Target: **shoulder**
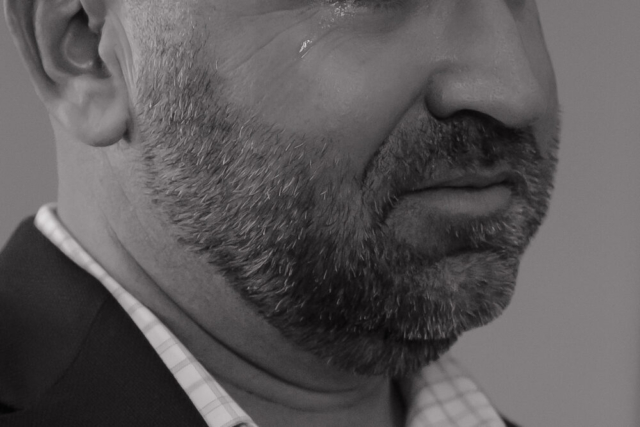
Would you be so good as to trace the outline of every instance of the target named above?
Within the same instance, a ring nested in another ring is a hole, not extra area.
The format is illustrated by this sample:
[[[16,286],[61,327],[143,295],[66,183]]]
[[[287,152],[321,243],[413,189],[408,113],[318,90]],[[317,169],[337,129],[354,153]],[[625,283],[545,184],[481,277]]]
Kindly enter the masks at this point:
[[[71,261],[43,236],[33,224],[33,218],[29,218],[21,223],[0,254],[0,411],[18,410],[36,399],[56,382],[73,360],[90,328],[91,323],[108,296],[106,291],[90,276]]]

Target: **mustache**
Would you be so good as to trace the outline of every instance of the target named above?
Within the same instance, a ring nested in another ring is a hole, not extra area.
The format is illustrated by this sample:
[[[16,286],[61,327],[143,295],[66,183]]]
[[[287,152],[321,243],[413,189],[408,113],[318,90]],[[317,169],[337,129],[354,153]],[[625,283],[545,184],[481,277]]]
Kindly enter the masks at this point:
[[[535,173],[535,168],[543,159],[532,129],[528,127],[522,128],[511,128],[488,116],[468,112],[443,120],[439,120],[426,116],[417,122],[403,124],[397,128],[386,138],[368,163],[361,179],[366,200],[379,210],[381,206],[392,204],[399,197],[427,180],[445,176],[453,172],[464,173],[499,168],[509,175],[522,178],[513,180],[525,186],[525,179],[528,174]]]

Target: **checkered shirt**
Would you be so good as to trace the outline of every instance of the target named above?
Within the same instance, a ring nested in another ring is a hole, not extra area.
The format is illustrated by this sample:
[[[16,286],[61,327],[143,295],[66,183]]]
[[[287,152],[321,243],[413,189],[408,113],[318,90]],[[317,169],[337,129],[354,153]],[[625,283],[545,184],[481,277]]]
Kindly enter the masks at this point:
[[[190,399],[209,427],[258,427],[252,420],[158,318],[115,281],[75,240],[57,218],[55,204],[42,206],[35,218],[36,227],[69,258],[100,281],[116,299],[148,340]],[[408,408],[406,427],[505,427],[504,423],[483,393],[451,356],[445,355],[413,376],[400,382],[400,387]]]

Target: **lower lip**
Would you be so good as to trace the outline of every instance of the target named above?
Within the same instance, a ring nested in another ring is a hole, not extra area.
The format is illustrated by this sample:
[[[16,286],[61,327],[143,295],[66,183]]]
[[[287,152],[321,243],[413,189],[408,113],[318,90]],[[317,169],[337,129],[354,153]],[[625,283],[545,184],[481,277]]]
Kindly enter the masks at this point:
[[[506,185],[494,185],[487,187],[480,188],[468,187],[452,187],[428,189],[405,196],[402,200],[408,202],[414,208],[423,208],[426,210],[437,210],[448,214],[478,216],[488,215],[508,207],[511,196],[511,191]]]

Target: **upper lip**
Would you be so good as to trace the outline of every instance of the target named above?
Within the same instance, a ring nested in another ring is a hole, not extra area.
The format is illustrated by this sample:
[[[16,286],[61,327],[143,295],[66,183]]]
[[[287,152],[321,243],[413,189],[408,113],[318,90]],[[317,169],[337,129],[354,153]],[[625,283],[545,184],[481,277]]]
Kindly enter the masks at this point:
[[[450,171],[444,174],[438,175],[418,184],[409,192],[415,192],[440,188],[475,188],[480,189],[508,182],[512,180],[512,173],[505,170],[476,170],[472,172],[466,171]]]

